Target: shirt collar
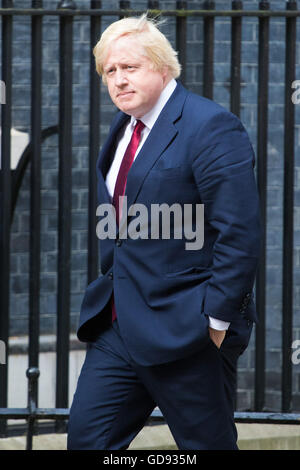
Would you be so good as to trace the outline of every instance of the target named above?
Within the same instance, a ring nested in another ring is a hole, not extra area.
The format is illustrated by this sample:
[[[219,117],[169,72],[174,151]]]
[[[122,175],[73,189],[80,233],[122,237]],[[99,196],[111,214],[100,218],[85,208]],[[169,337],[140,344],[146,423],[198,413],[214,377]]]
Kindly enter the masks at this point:
[[[155,123],[159,115],[172,94],[176,87],[177,83],[175,79],[171,79],[169,83],[165,87],[162,91],[157,101],[154,106],[150,111],[140,118],[140,119],[145,125],[147,127],[151,130]],[[131,120],[131,126],[135,126],[137,120],[132,115]]]

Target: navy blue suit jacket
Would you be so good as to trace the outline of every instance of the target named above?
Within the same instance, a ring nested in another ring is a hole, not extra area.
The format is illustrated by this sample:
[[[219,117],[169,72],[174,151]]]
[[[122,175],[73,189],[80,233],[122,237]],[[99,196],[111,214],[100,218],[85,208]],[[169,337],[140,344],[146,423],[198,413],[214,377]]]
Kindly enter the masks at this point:
[[[204,246],[198,250],[185,250],[186,239],[127,239],[117,243],[112,239],[100,240],[101,268],[102,275],[88,286],[82,304],[78,336],[81,341],[91,341],[103,319],[113,291],[120,330],[128,350],[135,361],[144,366],[172,361],[193,353],[204,345],[208,338],[208,315],[224,321],[233,322],[243,316],[256,322],[256,315],[252,294],[260,247],[259,204],[254,172],[254,159],[253,150],[246,132],[238,118],[214,102],[189,92],[179,83],[163,109],[129,172],[126,186],[127,206],[140,202],[150,209],[150,204],[204,204]],[[116,116],[97,163],[99,204],[111,202],[105,184],[105,177],[114,154],[117,133],[130,117],[120,111]]]

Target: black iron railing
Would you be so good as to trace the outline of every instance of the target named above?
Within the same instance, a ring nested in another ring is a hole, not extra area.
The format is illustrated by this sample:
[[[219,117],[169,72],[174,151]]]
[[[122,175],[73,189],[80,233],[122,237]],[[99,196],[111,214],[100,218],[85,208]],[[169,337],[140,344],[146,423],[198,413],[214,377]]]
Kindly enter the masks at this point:
[[[91,0],[89,9],[81,10],[76,8],[76,1],[66,0],[58,2],[56,11],[43,9],[43,0],[32,0],[32,9],[13,8],[13,0],[3,0],[0,15],[2,19],[2,79],[6,85],[6,104],[2,108],[1,124],[2,132],[1,148],[2,164],[0,175],[1,200],[0,205],[0,338],[8,345],[9,331],[10,235],[12,217],[22,177],[29,160],[31,164],[30,274],[29,293],[30,317],[29,321],[28,386],[28,408],[7,408],[8,369],[0,364],[0,434],[4,437],[7,433],[6,419],[26,419],[28,423],[27,448],[31,449],[35,421],[46,418],[57,421],[57,431],[63,431],[66,426],[58,424],[68,419],[68,406],[70,281],[72,132],[72,70],[73,22],[75,17],[81,16],[90,17],[90,50],[97,42],[103,17],[114,16],[138,15],[145,12],[130,9],[130,1],[120,1],[120,10],[103,10],[101,0]],[[294,106],[291,100],[292,83],[295,79],[296,37],[296,22],[300,14],[296,1],[286,1],[286,10],[274,11],[270,9],[270,2],[260,1],[258,10],[249,11],[243,10],[243,1],[232,1],[232,10],[224,11],[216,10],[214,1],[201,2],[202,10],[187,10],[187,2],[177,1],[175,10],[160,10],[158,1],[148,1],[149,14],[174,17],[176,22],[176,45],[183,70],[181,80],[185,82],[186,67],[187,19],[191,17],[202,17],[204,25],[203,48],[203,95],[212,99],[214,87],[214,34],[215,18],[222,17],[231,19],[231,53],[230,108],[236,115],[240,115],[242,32],[244,17],[257,17],[259,32],[258,46],[257,141],[257,179],[261,202],[261,209],[264,231],[262,255],[256,281],[256,299],[260,322],[256,330],[255,383],[255,411],[246,413],[238,412],[234,415],[238,422],[300,423],[300,414],[291,413],[292,385],[292,366],[290,355],[292,338],[293,290],[293,243],[294,133],[295,125]],[[268,109],[269,21],[275,17],[284,18],[286,31],[284,143],[283,287],[282,322],[282,409],[277,413],[264,413],[265,393],[265,378],[266,246]],[[39,299],[40,287],[41,147],[43,139],[58,131],[59,135],[59,184],[58,255],[56,408],[46,409],[38,407],[39,348],[40,320]],[[17,169],[12,173],[10,166],[11,145],[10,132],[12,125],[12,28],[14,16],[30,16],[32,45],[31,52],[31,143],[25,151]],[[60,23],[59,52],[60,73],[59,84],[59,114],[58,127],[42,130],[41,125],[42,48],[43,20],[45,16],[57,16]],[[99,80],[95,72],[94,61],[91,53],[90,70],[89,126],[89,169],[88,282],[96,279],[98,271],[97,239],[95,235],[96,215],[96,177],[95,166],[100,144],[100,95]],[[152,414],[152,420],[162,419],[158,410]]]

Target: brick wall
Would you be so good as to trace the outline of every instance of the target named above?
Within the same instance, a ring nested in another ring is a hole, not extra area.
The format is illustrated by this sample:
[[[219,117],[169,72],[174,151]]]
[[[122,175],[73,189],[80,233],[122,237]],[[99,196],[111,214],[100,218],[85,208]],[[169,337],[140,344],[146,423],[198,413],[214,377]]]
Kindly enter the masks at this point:
[[[268,145],[268,205],[267,298],[266,345],[267,383],[266,408],[270,410],[280,410],[280,395],[281,379],[280,368],[281,354],[282,236],[283,160],[284,66],[285,56],[285,27],[283,18],[272,18],[270,28],[269,140]],[[72,252],[71,297],[71,322],[72,332],[76,330],[80,305],[87,281],[88,136],[89,126],[88,108],[89,90],[89,20],[85,17],[76,17],[74,22],[73,137],[73,147]],[[58,140],[56,135],[44,141],[42,152],[42,214],[41,295],[40,299],[41,317],[41,333],[56,333],[57,247],[58,243],[57,228],[58,204],[57,182],[58,170]],[[28,324],[29,202],[29,171],[27,171],[21,189],[13,222],[11,242],[11,306],[10,335],[27,334]],[[30,128],[30,20],[25,17],[19,17],[14,20],[13,63],[13,127],[28,132]],[[258,54],[258,22],[256,18],[244,18],[243,24],[241,118],[247,129],[255,147],[256,142]],[[59,78],[58,49],[59,24],[55,17],[46,17],[44,21],[43,54],[43,113],[42,128],[58,124],[58,82]],[[229,109],[230,55],[230,19],[217,18],[215,28],[215,76],[214,99]],[[300,338],[300,141],[300,104],[296,109],[295,234],[294,340]],[[201,95],[202,89],[202,55],[203,33],[202,20],[198,18],[188,18],[187,71],[187,87]],[[238,392],[238,410],[250,409],[253,405],[254,363],[254,344],[255,334],[253,334],[250,346],[239,362]],[[103,86],[101,100],[101,144],[105,138],[114,110]],[[294,410],[300,410],[300,381],[299,366],[294,366]],[[171,17],[162,29],[174,45],[175,35],[175,20]],[[230,9],[231,1],[216,1],[217,9]],[[244,1],[244,9],[257,9],[258,1]],[[270,1],[273,9],[285,9],[285,1]],[[16,0],[14,5],[22,8],[31,6],[31,1]],[[118,1],[102,1],[104,9],[117,7]],[[203,1],[187,1],[189,8],[201,8]],[[164,8],[175,8],[175,1],[163,1],[159,4]],[[297,45],[297,78],[300,79],[300,49]],[[44,1],[44,8],[56,8],[57,1]],[[146,8],[147,1],[131,2],[139,9]],[[77,6],[83,8],[89,7],[89,1],[77,0]],[[103,22],[104,27],[116,18],[106,18]]]

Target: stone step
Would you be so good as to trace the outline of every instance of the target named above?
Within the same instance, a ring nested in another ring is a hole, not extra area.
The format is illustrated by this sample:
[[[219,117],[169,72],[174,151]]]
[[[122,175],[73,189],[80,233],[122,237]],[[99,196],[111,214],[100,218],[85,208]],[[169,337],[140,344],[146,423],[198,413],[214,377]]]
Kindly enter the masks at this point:
[[[300,425],[251,424],[239,423],[237,425],[239,437],[238,443],[240,450],[300,450]],[[173,438],[167,425],[155,425],[144,427],[131,444],[129,450],[176,450],[177,448]],[[33,450],[66,450],[67,434],[43,434],[33,437]],[[26,436],[13,437],[0,439],[0,450],[24,450],[26,446]]]

